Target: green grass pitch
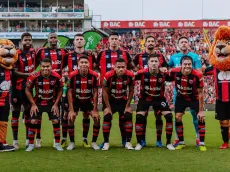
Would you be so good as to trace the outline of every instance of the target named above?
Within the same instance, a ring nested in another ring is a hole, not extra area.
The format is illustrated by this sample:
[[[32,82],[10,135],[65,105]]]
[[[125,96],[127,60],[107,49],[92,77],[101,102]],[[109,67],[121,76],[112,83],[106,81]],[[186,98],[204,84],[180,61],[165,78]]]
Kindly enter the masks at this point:
[[[184,125],[185,143],[187,147],[182,150],[169,151],[164,148],[156,148],[155,145],[156,138],[155,129],[155,120],[151,111],[148,118],[147,135],[147,146],[140,151],[129,151],[121,147],[121,143],[120,132],[118,126],[118,116],[116,113],[114,116],[110,138],[110,143],[111,147],[109,151],[95,151],[90,148],[85,148],[81,147],[82,127],[82,116],[80,113],[75,124],[76,148],[72,151],[67,151],[59,152],[52,148],[53,133],[52,132],[52,125],[48,120],[46,115],[44,114],[41,134],[43,143],[42,144],[42,148],[36,149],[32,152],[25,152],[25,130],[23,125],[20,121],[19,132],[19,137],[20,151],[0,153],[0,172],[13,171],[41,171],[45,172],[70,171],[85,171],[83,172],[94,171],[98,172],[105,171],[129,171],[154,172],[154,171],[161,172],[221,172],[230,170],[230,150],[219,150],[218,147],[222,144],[219,124],[214,118],[214,112],[206,112],[206,145],[208,149],[207,152],[200,152],[198,148],[195,147],[195,135],[193,127],[191,115],[187,112],[183,119]],[[12,132],[9,124],[8,135],[8,142],[12,144]],[[88,139],[91,141],[92,131],[92,121]],[[100,131],[98,142],[98,144],[102,142],[102,132]],[[132,142],[135,147],[136,144],[136,139],[134,132]],[[165,134],[163,131],[163,141],[165,144]]]

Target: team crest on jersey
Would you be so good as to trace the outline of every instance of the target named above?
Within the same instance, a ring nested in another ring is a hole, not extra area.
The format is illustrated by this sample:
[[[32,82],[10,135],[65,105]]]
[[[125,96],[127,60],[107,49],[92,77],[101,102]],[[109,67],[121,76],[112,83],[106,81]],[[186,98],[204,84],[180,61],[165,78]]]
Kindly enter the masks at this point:
[[[165,102],[161,102],[161,106],[164,107],[166,107],[167,104]]]
[[[25,62],[27,60],[25,58],[21,58],[23,59],[21,60]]]
[[[146,78],[146,79],[143,80],[146,82],[150,81]]]
[[[45,56],[48,56],[48,53],[45,53]]]
[[[117,82],[112,82],[112,85],[115,85],[116,83]]]
[[[72,60],[76,60],[76,58],[74,57],[72,57]]]
[[[91,84],[92,84],[92,80],[88,80],[88,83]]]
[[[109,55],[106,55],[106,58],[109,58]]]
[[[127,85],[127,81],[123,81],[123,84],[126,85]]]
[[[107,66],[107,68],[111,68],[112,67],[111,63],[108,63]]]
[[[162,78],[159,78],[158,81],[159,82],[161,83],[162,82]]]
[[[180,80],[180,78],[178,77],[175,78],[178,80]]]
[[[192,84],[193,84],[193,80],[189,80],[189,83]]]
[[[59,53],[57,54],[62,55],[62,52],[60,51],[57,52]]]
[[[81,82],[77,80],[76,83],[77,84],[79,84]]]
[[[1,76],[5,76],[4,75],[3,71],[2,73],[0,73]]]
[[[55,81],[50,81],[50,84],[53,85],[55,84]]]

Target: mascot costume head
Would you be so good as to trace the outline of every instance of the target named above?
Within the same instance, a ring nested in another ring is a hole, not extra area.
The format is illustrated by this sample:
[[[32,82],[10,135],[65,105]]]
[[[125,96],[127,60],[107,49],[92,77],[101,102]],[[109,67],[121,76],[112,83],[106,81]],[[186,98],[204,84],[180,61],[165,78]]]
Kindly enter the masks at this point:
[[[7,39],[0,39],[0,64],[3,68],[8,69],[9,69],[9,70],[13,68],[13,64],[17,61],[18,58],[17,51],[14,44],[13,43],[13,42]]]
[[[230,70],[230,27],[226,26],[220,26],[215,33],[214,37],[214,41],[211,47],[209,52],[210,64],[214,67],[222,71],[225,71]]]
[[[12,41],[11,41],[7,39],[0,39],[0,68],[4,68],[2,69],[7,71],[11,70],[13,68],[14,64],[17,60],[18,58],[17,51],[15,48],[15,46]],[[8,115],[10,114],[1,113],[3,114],[0,114],[3,117],[0,119],[5,119],[0,121],[0,143],[2,144],[6,143],[6,139],[8,120]],[[9,90],[3,90],[3,91],[0,98],[1,103],[6,101],[4,100],[8,98],[9,94]],[[8,80],[2,78],[0,81],[1,85],[5,83],[6,84],[7,82],[7,88],[10,87],[11,77],[10,78],[9,76]],[[6,103],[5,104],[5,106],[1,106],[0,108],[4,108],[9,107],[11,106],[6,106]],[[10,74],[8,75],[10,76]]]

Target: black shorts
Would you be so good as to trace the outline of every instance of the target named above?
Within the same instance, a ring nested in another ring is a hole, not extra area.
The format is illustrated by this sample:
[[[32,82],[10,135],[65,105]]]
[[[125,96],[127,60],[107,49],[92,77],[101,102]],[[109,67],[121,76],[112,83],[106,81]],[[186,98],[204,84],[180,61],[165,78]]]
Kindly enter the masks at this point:
[[[9,102],[5,102],[5,106],[0,106],[0,121],[8,122],[8,119],[10,111],[10,107]]]
[[[223,102],[219,100],[216,100],[215,111],[215,119],[223,121],[221,120],[230,120],[230,101],[226,102]]]
[[[187,101],[183,99],[176,99],[175,104],[175,113],[184,113],[187,107],[191,108],[190,109],[190,110],[194,110],[197,115],[199,111],[199,103],[198,99],[197,101]]]
[[[21,90],[17,90],[17,93],[13,96],[11,98],[11,102],[14,107],[14,105],[17,106],[26,105],[30,105],[30,103],[25,93],[25,89]],[[13,99],[16,98],[17,100],[17,102],[14,102]]]
[[[91,101],[87,101],[83,103],[84,102],[80,102],[76,101],[78,102],[74,102],[73,107],[74,105],[74,111],[77,112],[80,110],[80,111],[85,112],[89,112],[93,111],[94,107],[93,103]]]
[[[145,111],[145,112],[148,111],[150,106],[152,106],[152,107],[155,112],[162,111],[160,112],[167,111],[171,111],[170,107],[169,107],[168,103],[165,98],[159,98],[161,99],[156,99],[152,101],[148,101],[141,99],[138,101],[137,108],[136,112]]]
[[[48,114],[49,118],[49,120],[55,120],[55,119],[59,120],[61,119],[52,112],[51,111],[53,104],[50,104],[45,106],[43,105],[44,106],[39,105],[37,106],[39,111],[38,113],[37,111],[37,115],[34,115],[30,118],[33,119],[41,119],[42,114],[45,112]],[[60,109],[59,112],[60,114]]]
[[[109,103],[111,108],[112,114],[116,113],[117,112],[120,114],[124,114],[125,109],[127,102],[128,101],[121,99],[123,100],[109,100]],[[103,104],[102,111],[103,109],[103,112],[106,107],[104,100],[103,99]]]

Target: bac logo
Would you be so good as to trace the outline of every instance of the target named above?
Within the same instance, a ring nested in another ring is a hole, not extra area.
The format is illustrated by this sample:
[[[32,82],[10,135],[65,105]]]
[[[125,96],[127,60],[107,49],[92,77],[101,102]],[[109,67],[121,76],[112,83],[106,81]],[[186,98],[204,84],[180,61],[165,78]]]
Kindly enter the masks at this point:
[[[153,25],[155,27],[170,27],[170,22],[154,22]]]
[[[195,27],[195,22],[179,22],[178,25],[178,27]]]
[[[128,26],[129,24],[129,27],[145,27],[145,22],[129,22]]]
[[[215,21],[217,22],[203,22],[203,26],[206,27],[219,27],[219,21]]]
[[[104,22],[104,27],[110,27],[108,26],[113,27],[120,27],[120,22]]]

